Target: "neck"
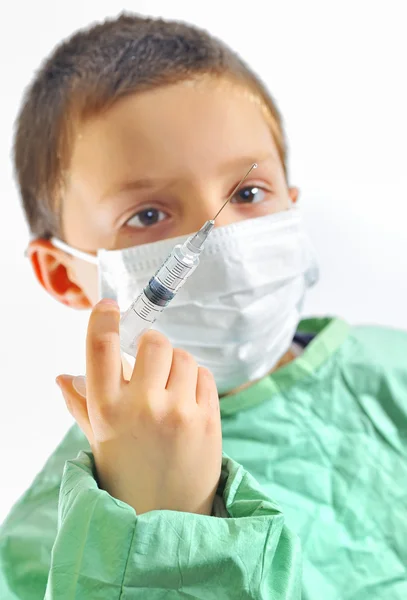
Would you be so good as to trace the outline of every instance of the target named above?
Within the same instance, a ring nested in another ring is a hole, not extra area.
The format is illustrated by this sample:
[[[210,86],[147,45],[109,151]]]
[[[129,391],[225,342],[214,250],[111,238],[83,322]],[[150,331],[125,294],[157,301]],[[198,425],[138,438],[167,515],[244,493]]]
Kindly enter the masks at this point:
[[[280,368],[286,365],[296,358],[296,356],[291,347],[282,357],[278,362],[265,376],[267,376],[275,372]],[[256,380],[254,381],[248,382],[237,387],[232,390],[225,393],[219,396],[220,399],[234,394],[250,387],[260,380]]]

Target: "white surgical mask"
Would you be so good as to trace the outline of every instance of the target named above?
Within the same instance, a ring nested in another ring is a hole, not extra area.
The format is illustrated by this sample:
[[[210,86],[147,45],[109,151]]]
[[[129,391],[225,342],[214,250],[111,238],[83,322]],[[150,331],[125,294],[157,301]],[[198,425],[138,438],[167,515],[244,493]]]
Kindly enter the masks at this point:
[[[271,370],[289,348],[298,324],[306,290],[318,280],[318,270],[314,249],[302,227],[298,209],[294,207],[284,212],[242,221],[215,229],[208,238],[198,268],[161,315],[153,327],[166,335],[174,346],[184,349],[193,355],[199,364],[210,369],[215,377],[219,393],[224,393],[244,383],[259,379]],[[116,299],[122,313],[126,310],[162,263],[175,245],[185,240],[186,236],[118,250],[99,250],[96,257],[73,249],[58,240],[53,240],[54,244],[73,255],[98,264],[100,296]]]

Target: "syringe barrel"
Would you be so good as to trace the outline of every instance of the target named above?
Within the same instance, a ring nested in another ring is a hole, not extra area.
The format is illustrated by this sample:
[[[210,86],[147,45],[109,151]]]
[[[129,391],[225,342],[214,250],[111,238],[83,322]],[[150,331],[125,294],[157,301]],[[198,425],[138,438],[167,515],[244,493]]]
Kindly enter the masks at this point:
[[[120,322],[120,341],[121,349],[128,354],[135,357],[137,353],[137,344],[140,337],[151,328],[157,318],[164,308],[164,306],[158,306],[151,302],[143,290],[129,308],[123,315]]]
[[[161,284],[175,293],[183,284],[186,280],[195,270],[199,263],[199,255],[188,251],[185,244],[181,245],[180,244],[175,246],[171,253],[160,267],[154,276],[154,279],[158,280]]]
[[[120,342],[122,350],[131,356],[136,357],[138,340],[145,332],[149,330],[164,309],[174,297],[178,291],[189,277],[195,270],[199,263],[199,255],[191,253],[184,244],[176,246],[143,290],[122,317],[120,323]]]

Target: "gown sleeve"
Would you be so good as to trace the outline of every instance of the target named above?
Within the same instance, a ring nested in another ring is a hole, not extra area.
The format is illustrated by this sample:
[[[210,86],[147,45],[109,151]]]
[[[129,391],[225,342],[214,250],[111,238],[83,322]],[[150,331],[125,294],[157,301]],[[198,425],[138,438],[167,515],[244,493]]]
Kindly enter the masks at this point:
[[[99,489],[95,477],[95,467],[92,453],[81,451],[75,460],[66,461],[59,496],[57,535],[52,550],[45,600],[102,600],[200,598],[207,600],[223,598],[290,600],[301,598],[301,558],[299,541],[285,526],[283,516],[277,506],[264,493],[254,478],[239,465],[224,454],[222,464],[222,473],[212,517],[174,511],[160,510],[137,515],[133,508]]]

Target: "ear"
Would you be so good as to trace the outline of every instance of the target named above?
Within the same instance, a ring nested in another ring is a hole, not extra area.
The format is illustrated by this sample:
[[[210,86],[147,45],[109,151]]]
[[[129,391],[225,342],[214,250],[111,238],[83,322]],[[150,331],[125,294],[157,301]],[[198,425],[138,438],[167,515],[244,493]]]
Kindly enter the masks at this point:
[[[289,195],[293,204],[296,204],[298,200],[299,196],[299,188],[295,187],[289,187],[288,192],[289,190]]]
[[[92,305],[84,291],[74,280],[72,275],[73,271],[73,259],[60,249],[54,247],[50,241],[42,239],[37,239],[30,242],[27,251],[27,255],[31,263],[35,276],[43,288],[56,299],[63,304],[78,309],[89,309]]]

